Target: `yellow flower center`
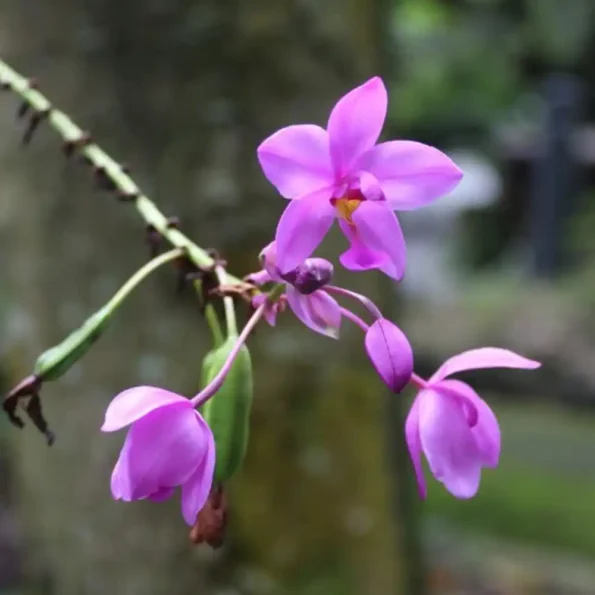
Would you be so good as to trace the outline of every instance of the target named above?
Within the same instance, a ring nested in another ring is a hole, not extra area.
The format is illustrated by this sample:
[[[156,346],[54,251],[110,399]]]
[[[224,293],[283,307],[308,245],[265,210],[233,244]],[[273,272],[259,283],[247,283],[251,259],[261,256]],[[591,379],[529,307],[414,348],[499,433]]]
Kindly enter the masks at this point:
[[[332,199],[332,204],[336,209],[339,216],[352,226],[354,225],[352,218],[353,213],[357,210],[361,203],[365,199],[360,190],[348,190],[341,198]]]
[[[356,199],[342,198],[336,200],[335,205],[334,205],[340,217],[347,221],[349,224],[353,224],[352,217],[353,212],[359,207],[361,203],[361,199]]]

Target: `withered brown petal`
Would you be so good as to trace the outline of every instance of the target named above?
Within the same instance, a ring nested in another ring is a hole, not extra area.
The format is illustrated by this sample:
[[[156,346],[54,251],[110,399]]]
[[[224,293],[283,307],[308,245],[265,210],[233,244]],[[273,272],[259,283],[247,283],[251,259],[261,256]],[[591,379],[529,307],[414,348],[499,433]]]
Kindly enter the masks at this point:
[[[18,383],[6,396],[3,403],[3,408],[11,422],[15,425],[20,428],[24,427],[24,423],[20,417],[15,413],[20,402],[27,399],[33,395],[38,394],[41,387],[41,379],[35,375],[30,375]]]
[[[227,502],[222,485],[218,485],[213,487],[207,500],[202,510],[198,513],[196,521],[189,534],[190,541],[195,544],[206,543],[213,548],[218,548],[223,545],[228,516]]]
[[[50,429],[43,415],[40,397],[39,394],[35,394],[29,398],[29,401],[24,409],[33,423],[46,438],[48,445],[51,446],[55,440],[55,434]]]

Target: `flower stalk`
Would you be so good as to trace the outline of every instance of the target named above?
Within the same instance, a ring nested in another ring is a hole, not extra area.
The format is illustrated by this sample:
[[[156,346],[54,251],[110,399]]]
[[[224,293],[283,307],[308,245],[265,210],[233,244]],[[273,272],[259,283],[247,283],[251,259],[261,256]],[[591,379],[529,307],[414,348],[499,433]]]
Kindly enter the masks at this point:
[[[238,337],[225,362],[217,374],[210,383],[195,396],[191,401],[194,407],[200,407],[205,403],[220,389],[228,374],[237,355],[258,322],[264,314],[266,307],[266,303],[264,303],[256,309]]]
[[[341,296],[353,299],[359,302],[377,319],[383,318],[382,314],[378,307],[367,297],[352,291],[345,288],[329,285],[325,286],[325,291]]]
[[[92,140],[91,136],[74,123],[68,115],[54,107],[47,97],[37,89],[35,83],[19,74],[1,59],[0,62],[0,88],[11,91],[23,101],[18,114],[24,118],[28,113],[32,113],[26,133],[37,127],[42,118],[62,138],[66,155],[77,151],[92,168],[97,178],[105,188],[116,192],[120,200],[131,202],[147,226],[157,232],[174,247],[185,250],[190,260],[199,268],[207,268],[217,264],[213,258],[178,229],[141,190],[124,167],[109,155],[97,144]],[[239,279],[227,273],[227,284],[241,283]]]
[[[79,328],[74,331],[60,343],[45,352],[38,358],[33,373],[41,380],[55,380],[59,378],[79,360],[97,340],[107,326],[115,312],[136,287],[161,266],[183,256],[185,251],[175,248],[151,260],[135,273],[116,293],[106,304],[88,318]]]
[[[54,435],[49,429],[42,413],[39,392],[43,382],[56,380],[62,376],[78,361],[82,358],[103,333],[117,309],[136,287],[158,268],[185,255],[185,250],[175,248],[151,260],[138,270],[114,295],[106,304],[94,313],[78,328],[69,334],[63,341],[47,350],[38,357],[32,375],[23,380],[8,393],[3,402],[3,407],[11,422],[18,427],[24,427],[23,421],[16,413],[19,403],[36,426],[46,437],[49,444],[53,443]]]
[[[234,304],[233,297],[227,295],[223,297],[226,326],[228,335],[237,335],[237,323]],[[219,264],[217,264],[214,269],[220,286],[225,286],[229,284],[229,278],[224,267]]]

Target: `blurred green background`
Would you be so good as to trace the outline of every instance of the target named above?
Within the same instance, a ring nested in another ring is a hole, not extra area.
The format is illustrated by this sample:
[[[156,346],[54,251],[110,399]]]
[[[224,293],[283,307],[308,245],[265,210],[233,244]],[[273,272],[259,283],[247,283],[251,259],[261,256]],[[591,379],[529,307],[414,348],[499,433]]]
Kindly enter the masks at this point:
[[[426,503],[418,502],[403,444],[402,420],[413,395],[390,396],[368,365],[357,329],[345,325],[340,343],[317,337],[286,315],[277,329],[262,328],[252,340],[256,387],[249,454],[243,471],[230,483],[231,516],[226,545],[216,552],[190,546],[177,502],[124,504],[110,500],[109,476],[123,437],[99,434],[104,409],[112,396],[127,386],[147,383],[194,395],[208,336],[192,294],[177,296],[172,271],[160,271],[123,308],[111,330],[63,380],[43,388],[44,409],[59,438],[51,450],[32,427],[20,432],[0,419],[0,593],[4,595],[185,594],[234,595],[582,595],[595,594],[595,207],[595,2],[588,0],[54,0],[3,0],[0,4],[0,56],[28,76],[36,76],[43,90],[116,158],[129,163],[141,187],[203,247],[218,247],[238,275],[255,270],[259,248],[269,241],[284,204],[262,177],[254,154],[257,143],[281,126],[302,122],[324,123],[333,103],[350,88],[379,73],[389,86],[390,116],[384,138],[408,138],[430,143],[449,153],[467,173],[457,191],[429,207],[402,217],[410,254],[406,279],[397,288],[373,273],[348,275],[338,270],[337,281],[376,298],[408,334],[415,349],[417,371],[427,375],[449,354],[484,345],[508,347],[545,363],[539,372],[487,371],[467,375],[500,416],[504,450],[499,470],[485,472],[479,495],[471,501],[456,501],[431,479]],[[29,373],[36,356],[82,322],[147,258],[143,226],[132,209],[95,190],[87,170],[62,158],[57,137],[44,127],[25,151],[21,146],[14,97],[0,97],[0,382],[5,390]],[[344,242],[338,233],[330,236],[321,253],[335,258]]]

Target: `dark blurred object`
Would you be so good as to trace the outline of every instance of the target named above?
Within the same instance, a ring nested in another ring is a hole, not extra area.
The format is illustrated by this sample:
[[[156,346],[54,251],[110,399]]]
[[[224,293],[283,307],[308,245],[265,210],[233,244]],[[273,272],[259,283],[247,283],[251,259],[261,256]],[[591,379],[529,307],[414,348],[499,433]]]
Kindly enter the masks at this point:
[[[558,272],[564,261],[564,256],[561,252],[563,226],[565,218],[570,215],[577,195],[580,190],[580,167],[572,150],[572,142],[573,134],[580,120],[582,89],[581,81],[576,77],[568,74],[556,73],[549,76],[545,81],[543,94],[546,106],[546,116],[543,145],[535,158],[533,173],[531,219],[531,236],[534,253],[533,270],[536,276],[550,278]]]
[[[0,457],[0,483],[2,487],[0,491],[0,592],[4,593],[7,590],[16,588],[21,583],[22,573],[21,557],[19,552],[20,538],[20,532],[11,496],[11,490],[12,484],[6,457],[4,453]]]

